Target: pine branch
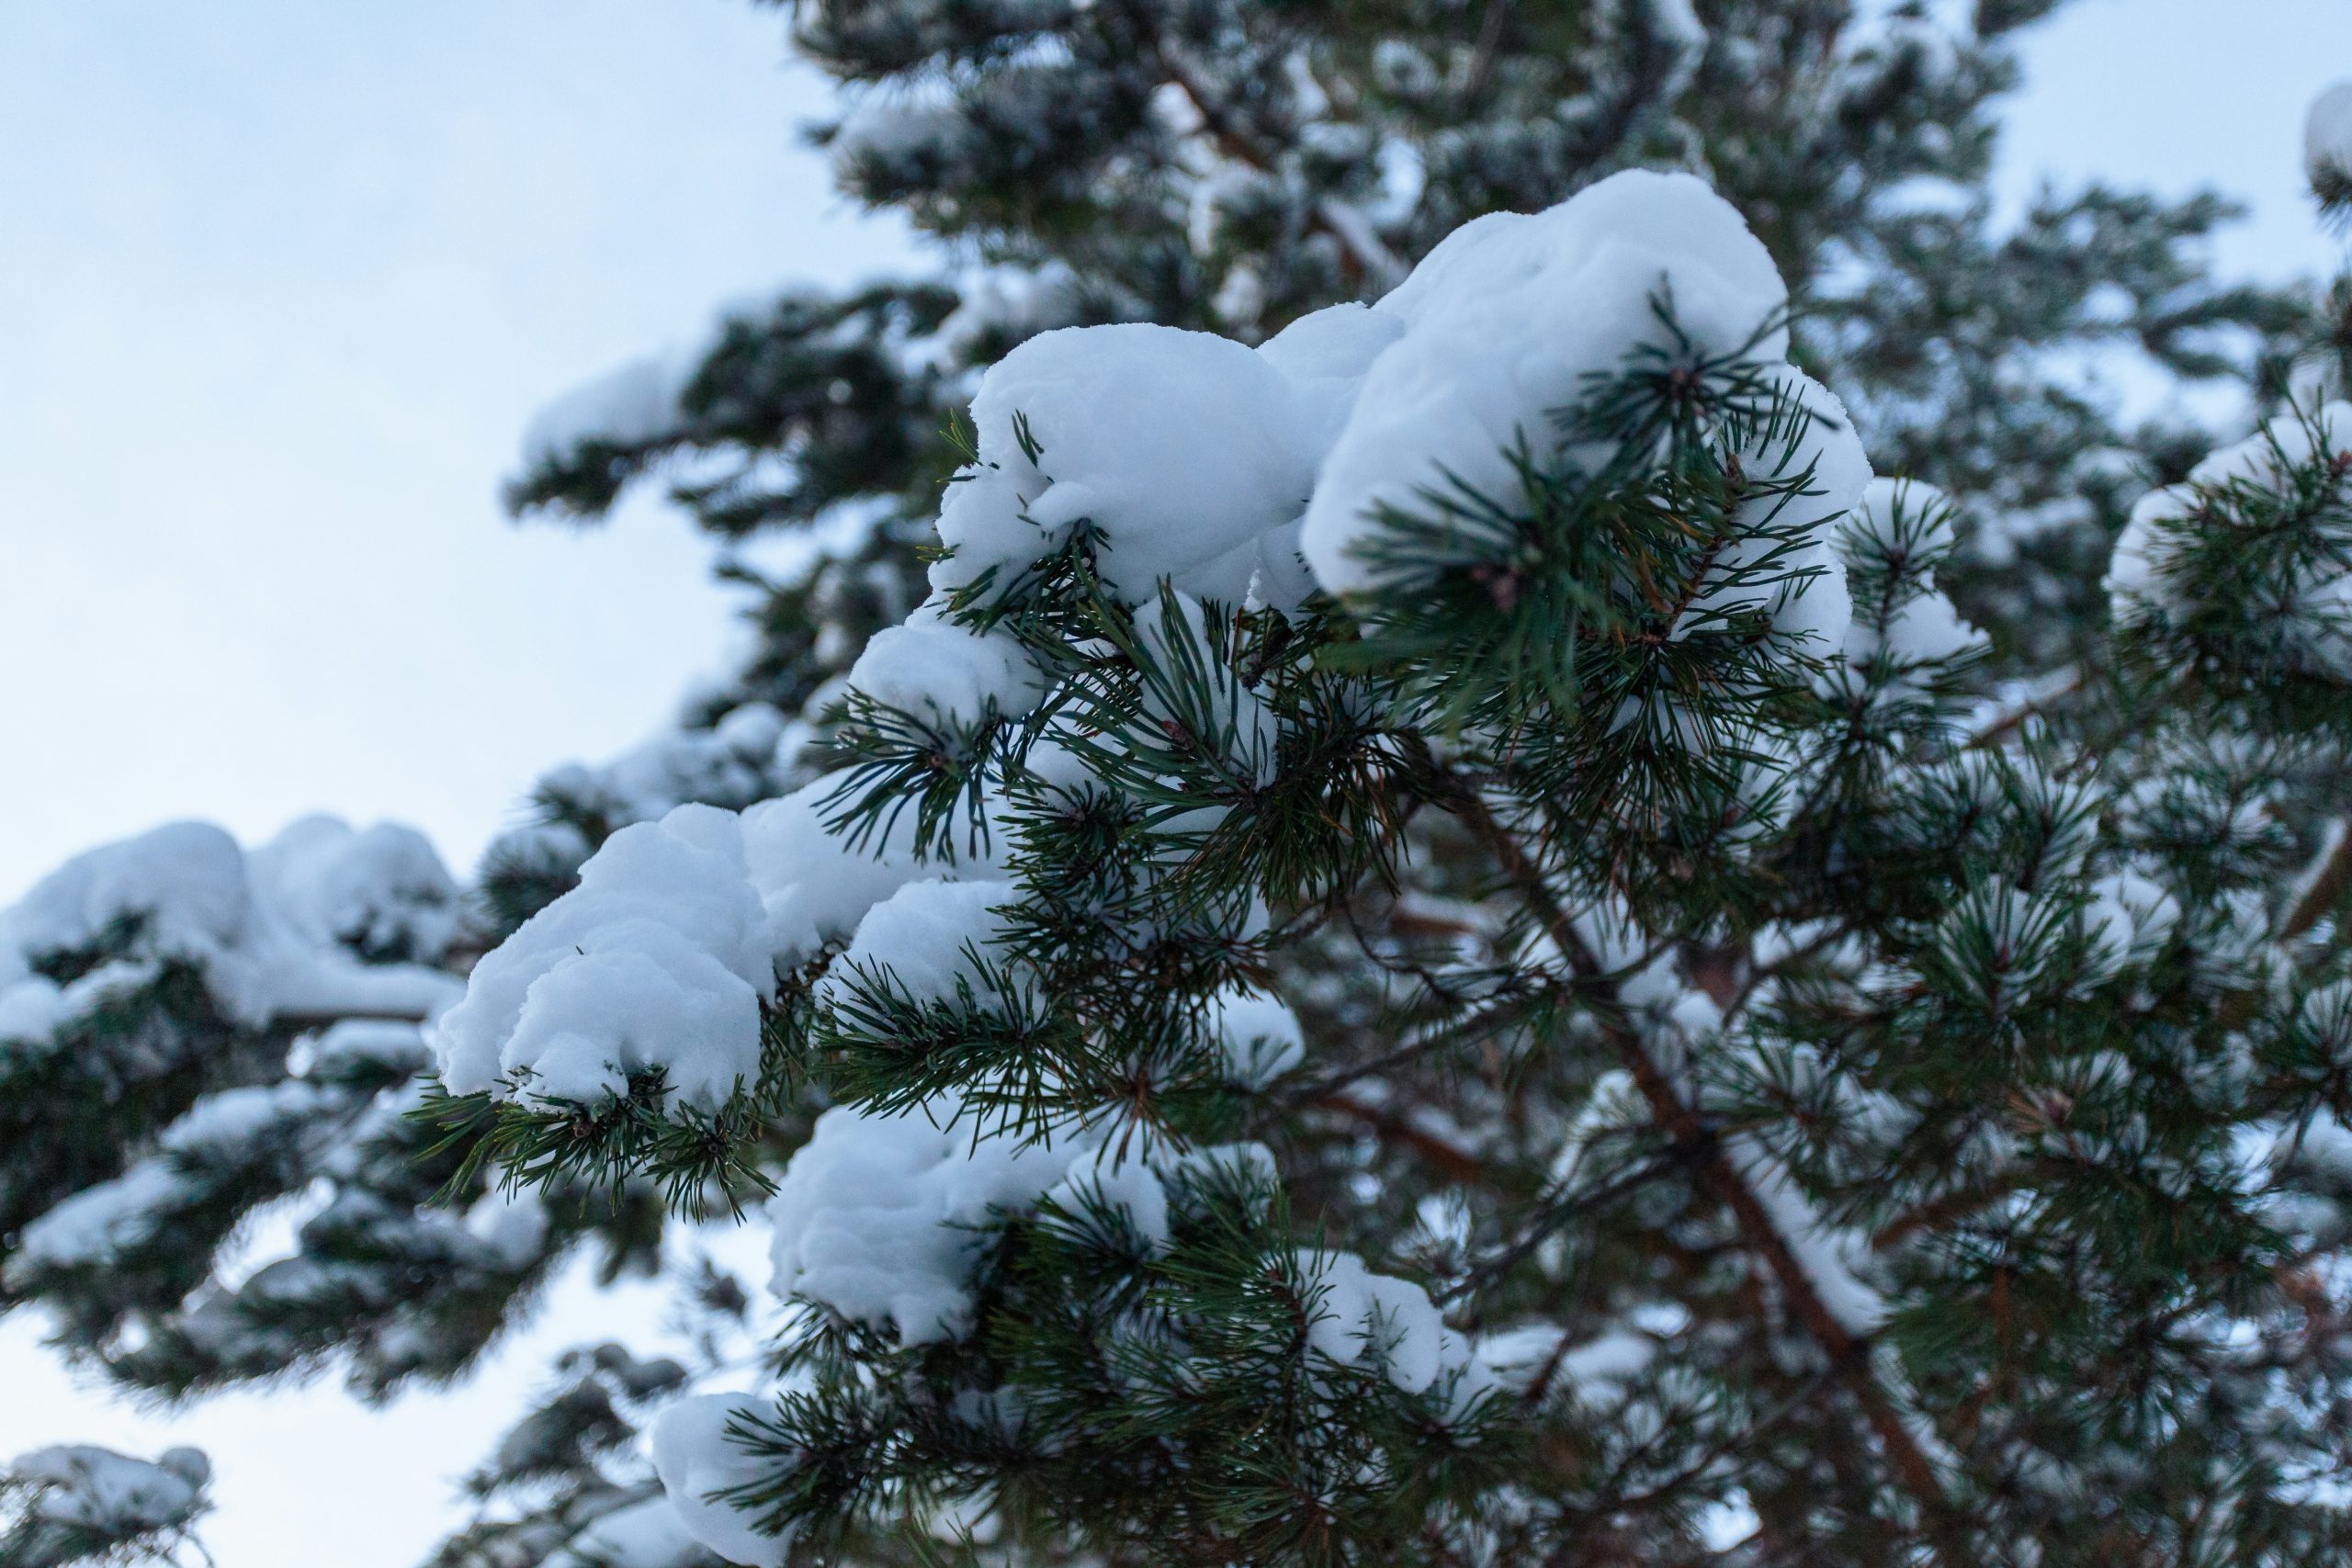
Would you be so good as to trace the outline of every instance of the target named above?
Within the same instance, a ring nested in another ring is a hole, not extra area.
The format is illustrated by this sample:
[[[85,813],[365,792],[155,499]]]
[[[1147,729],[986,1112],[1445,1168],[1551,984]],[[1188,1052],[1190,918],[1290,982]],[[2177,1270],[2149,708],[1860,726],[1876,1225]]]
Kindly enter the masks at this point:
[[[1276,145],[1229,107],[1204,75],[1157,26],[1140,6],[1128,12],[1148,58],[1164,79],[1178,88],[1196,111],[1221,152],[1261,174],[1274,174],[1280,158]],[[1369,293],[1386,292],[1404,278],[1407,265],[1382,241],[1361,213],[1339,198],[1328,196],[1317,199],[1309,215],[1312,227],[1334,240],[1351,261],[1361,287]]]
[[[1794,1314],[1858,1404],[1903,1487],[1916,1503],[1941,1556],[1955,1566],[1971,1562],[1964,1524],[1948,1497],[1935,1466],[1907,1425],[1895,1397],[1881,1383],[1871,1365],[1869,1340],[1849,1329],[1831,1312],[1807,1269],[1699,1112],[1681,1095],[1638,1035],[1611,1006],[1601,965],[1513,834],[1500,825],[1475,790],[1462,789],[1452,801],[1457,814],[1503,872],[1506,880],[1579,978],[1596,986],[1595,1021],[1674,1145],[1690,1151],[1695,1167],[1732,1213],[1748,1247],[1767,1264]]]

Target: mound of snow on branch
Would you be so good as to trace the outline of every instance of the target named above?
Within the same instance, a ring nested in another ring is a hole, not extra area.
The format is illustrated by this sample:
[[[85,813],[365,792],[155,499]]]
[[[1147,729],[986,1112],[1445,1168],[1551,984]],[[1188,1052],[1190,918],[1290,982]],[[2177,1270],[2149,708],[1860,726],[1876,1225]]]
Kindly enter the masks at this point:
[[[119,987],[142,984],[167,963],[190,966],[222,1015],[256,1029],[288,1014],[331,1012],[423,1017],[452,998],[448,977],[421,965],[439,958],[456,927],[456,886],[423,839],[408,829],[385,825],[357,832],[330,818],[300,821],[274,841],[248,853],[220,829],[194,821],[172,824],[78,854],[0,915],[0,1043],[39,1041]],[[420,963],[369,963],[365,958],[393,955]]]

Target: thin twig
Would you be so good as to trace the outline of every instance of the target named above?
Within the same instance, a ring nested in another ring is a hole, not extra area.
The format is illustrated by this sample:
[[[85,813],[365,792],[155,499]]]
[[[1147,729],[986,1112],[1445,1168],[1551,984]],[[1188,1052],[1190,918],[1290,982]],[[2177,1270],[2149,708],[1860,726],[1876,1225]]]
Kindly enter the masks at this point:
[[[2081,664],[2071,664],[2040,677],[2018,699],[1988,715],[1972,732],[1966,745],[1971,749],[1982,749],[1996,744],[2055,701],[2082,690],[2088,676]]]

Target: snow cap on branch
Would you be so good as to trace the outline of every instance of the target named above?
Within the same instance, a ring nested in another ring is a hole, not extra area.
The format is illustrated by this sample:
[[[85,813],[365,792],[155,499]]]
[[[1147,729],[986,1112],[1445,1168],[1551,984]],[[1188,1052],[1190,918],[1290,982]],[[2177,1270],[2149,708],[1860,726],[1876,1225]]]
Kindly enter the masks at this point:
[[[728,1561],[752,1568],[782,1568],[792,1542],[792,1531],[769,1536],[753,1528],[753,1517],[710,1495],[735,1487],[772,1481],[777,1466],[774,1456],[752,1451],[729,1438],[729,1426],[741,1427],[762,1417],[763,1402],[743,1393],[709,1393],[688,1397],[666,1407],[654,1424],[651,1444],[655,1468],[669,1501],[689,1535]]]
[[[437,973],[406,964],[362,962],[367,956],[436,958],[454,927],[454,885],[423,840],[409,829],[386,825],[357,833],[333,818],[312,818],[250,854],[222,829],[196,821],[172,824],[79,854],[39,883],[17,905],[0,912],[0,1039],[39,1038],[76,1014],[85,999],[141,966],[169,960],[197,970],[216,1007],[232,1019],[259,1028],[284,1011],[425,1012],[447,1002],[451,984]],[[85,975],[63,985],[44,972],[62,959]]]
[[[191,1448],[172,1448],[151,1463],[92,1445],[60,1445],[39,1449],[19,1456],[6,1472],[6,1479],[36,1491],[31,1511],[40,1518],[119,1542],[129,1542],[151,1532],[176,1529],[187,1525],[204,1506],[212,1469],[204,1453]]]
[[[848,1320],[894,1326],[905,1344],[920,1344],[964,1333],[973,1306],[967,1278],[984,1244],[977,1229],[993,1209],[1023,1210],[1071,1172],[1074,1145],[1024,1144],[1010,1137],[976,1138],[960,1100],[945,1096],[910,1113],[885,1117],[839,1106],[819,1116],[809,1142],[794,1156],[766,1210],[773,1227],[773,1287],[778,1295],[818,1302]]]
[[[2316,183],[2327,180],[2352,181],[2352,80],[2333,83],[2315,97],[2307,113],[2304,133],[2304,163],[2307,175]]]
[[[979,458],[950,489],[939,519],[940,538],[955,552],[931,569],[933,588],[952,592],[970,587],[992,568],[1004,579],[1061,547],[1082,520],[1101,532],[1096,565],[1105,584],[1132,602],[1147,600],[1163,579],[1194,594],[1238,604],[1259,576],[1291,582],[1300,575],[1272,536],[1296,518],[1309,493],[1319,452],[1311,405],[1269,358],[1227,339],[1149,323],[1054,330],[1029,340],[989,370],[971,406]]]
[[[1589,378],[1616,371],[1636,349],[1669,345],[1661,304],[1701,356],[1745,353],[1768,364],[1786,356],[1785,289],[1769,254],[1729,204],[1691,175],[1628,172],[1600,182],[1542,214],[1491,214],[1464,225],[1442,243],[1374,310],[1404,324],[1399,337],[1370,364],[1350,416],[1324,462],[1305,525],[1303,546],[1322,586],[1339,593],[1373,588],[1373,572],[1357,553],[1379,507],[1411,508],[1419,496],[1457,483],[1499,502],[1513,500],[1518,480],[1508,454],[1521,443],[1540,456],[1555,442],[1554,415],[1580,400]],[[1824,513],[1844,509],[1869,471],[1836,400],[1791,370],[1789,390],[1819,413]]]
[[[2314,411],[2296,410],[2277,418],[2245,440],[2212,453],[2193,468],[2185,481],[2154,491],[2140,500],[2114,547],[2106,581],[2113,616],[2120,626],[2163,626],[2189,618],[2215,591],[2260,592],[2262,619],[2274,631],[2278,656],[2305,672],[2352,681],[2352,572],[2342,565],[2352,544],[2346,508],[2352,500],[2352,403],[2332,401]],[[2312,547],[2292,560],[2280,554],[2249,563],[2234,558],[2222,563],[2219,576],[2199,568],[2205,545],[2233,550],[2241,539],[2272,550],[2292,548],[2307,531],[2278,527],[2275,515],[2292,503],[2294,514],[2310,518]]]
[[[1001,632],[976,632],[951,622],[936,601],[918,608],[903,624],[878,631],[867,643],[849,672],[848,685],[874,701],[944,728],[974,728],[991,716],[1015,719],[1034,710],[1045,694],[1045,678],[1012,637]]]
[[[766,910],[748,878],[741,819],[713,807],[685,805],[659,821],[625,827],[582,867],[580,885],[534,917],[475,967],[464,1000],[441,1020],[435,1037],[446,1084],[455,1093],[480,1092],[520,1078],[535,1099],[589,1102],[627,1091],[628,1075],[659,1068],[670,1091],[700,1107],[714,1108],[759,1070],[760,998],[774,989],[774,944]]]

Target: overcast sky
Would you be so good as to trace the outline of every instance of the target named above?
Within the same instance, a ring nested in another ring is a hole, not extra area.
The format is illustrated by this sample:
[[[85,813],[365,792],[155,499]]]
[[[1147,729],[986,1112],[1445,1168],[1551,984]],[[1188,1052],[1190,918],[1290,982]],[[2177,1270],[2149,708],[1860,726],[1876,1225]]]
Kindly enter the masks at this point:
[[[525,421],[551,392],[699,329],[713,305],[794,279],[856,276],[905,254],[899,231],[845,212],[792,130],[821,102],[811,78],[786,63],[779,14],[729,0],[0,0],[0,900],[77,848],[175,817],[208,817],[251,839],[311,809],[420,824],[461,870],[547,764],[614,752],[651,729],[726,646],[726,599],[704,581],[705,550],[654,505],[592,535],[506,525],[493,500]],[[2249,198],[2256,216],[2220,245],[2224,268],[2272,277],[2323,271],[2335,255],[2307,218],[2298,164],[2301,113],[2321,85],[2352,73],[2352,6],[2342,0],[2079,0],[2028,46],[2031,83],[2013,118],[2007,188],[2095,176],[2175,192],[2216,184]],[[485,1450],[555,1346],[650,1319],[654,1302],[613,1303],[573,1290],[473,1388],[359,1413],[334,1388],[234,1396],[162,1420],[78,1385],[32,1347],[38,1325],[0,1319],[0,1458],[42,1440],[196,1441],[213,1449],[221,1509],[208,1536],[223,1568],[408,1568],[447,1518],[448,1480]]]

